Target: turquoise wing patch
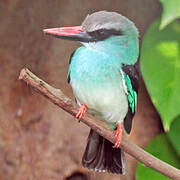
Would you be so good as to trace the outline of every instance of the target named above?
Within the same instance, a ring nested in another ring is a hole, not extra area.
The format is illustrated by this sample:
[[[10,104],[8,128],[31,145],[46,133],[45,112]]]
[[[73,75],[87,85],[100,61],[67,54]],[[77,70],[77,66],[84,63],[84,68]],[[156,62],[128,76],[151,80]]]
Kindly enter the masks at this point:
[[[137,94],[135,90],[133,90],[130,78],[129,77],[125,72],[124,75],[124,76],[128,91],[127,98],[128,96],[129,105],[131,109],[133,114],[135,113],[137,105]]]

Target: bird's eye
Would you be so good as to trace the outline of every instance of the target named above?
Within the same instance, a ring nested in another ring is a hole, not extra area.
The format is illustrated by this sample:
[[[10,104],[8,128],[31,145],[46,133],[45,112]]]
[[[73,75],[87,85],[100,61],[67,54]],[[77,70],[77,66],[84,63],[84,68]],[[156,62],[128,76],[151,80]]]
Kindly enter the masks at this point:
[[[108,38],[109,37],[115,35],[122,35],[122,33],[123,32],[112,29],[98,29],[100,30],[91,31],[93,32],[88,32],[88,33],[93,39],[93,41],[101,41]]]
[[[106,34],[104,29],[101,29],[97,31],[99,34]]]

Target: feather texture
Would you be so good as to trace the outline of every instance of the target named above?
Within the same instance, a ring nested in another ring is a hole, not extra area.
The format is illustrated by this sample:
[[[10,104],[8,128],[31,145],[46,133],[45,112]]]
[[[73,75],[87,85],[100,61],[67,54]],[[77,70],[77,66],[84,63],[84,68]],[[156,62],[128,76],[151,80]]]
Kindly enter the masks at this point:
[[[120,149],[113,148],[113,144],[101,136],[91,129],[89,135],[87,144],[86,149],[83,156],[82,161],[83,166],[92,170],[94,170],[98,172],[102,172],[106,171],[112,173],[121,174],[125,174],[125,159],[124,152]]]

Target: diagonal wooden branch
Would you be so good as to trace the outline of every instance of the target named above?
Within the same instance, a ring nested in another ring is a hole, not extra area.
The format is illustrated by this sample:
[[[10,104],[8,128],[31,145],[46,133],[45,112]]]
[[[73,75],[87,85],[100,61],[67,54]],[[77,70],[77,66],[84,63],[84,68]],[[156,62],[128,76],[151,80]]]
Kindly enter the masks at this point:
[[[40,79],[27,69],[25,68],[26,69],[22,69],[20,74],[19,79],[24,81],[29,85],[34,88],[34,90],[38,92],[52,102],[67,112],[74,116],[77,114],[78,110],[78,106],[69,98],[64,95],[60,89],[58,89],[54,88],[42,80]],[[129,154],[145,165],[173,179],[180,179],[180,170],[179,170],[172,166],[156,158],[139,147],[125,138],[124,136],[120,146],[121,150],[122,149],[127,153]],[[101,121],[94,118],[94,117],[87,113],[82,119],[81,121],[83,122],[104,137],[113,143],[116,141],[113,130],[108,127],[107,124]]]

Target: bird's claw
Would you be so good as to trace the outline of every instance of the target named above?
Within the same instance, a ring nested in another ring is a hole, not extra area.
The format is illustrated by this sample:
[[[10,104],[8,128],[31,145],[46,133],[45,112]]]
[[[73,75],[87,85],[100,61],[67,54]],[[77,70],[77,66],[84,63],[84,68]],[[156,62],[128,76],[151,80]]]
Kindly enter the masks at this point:
[[[119,148],[120,146],[120,145],[122,138],[122,130],[121,123],[118,123],[118,125],[117,129],[115,133],[116,141],[113,147],[115,148]]]
[[[81,119],[86,112],[87,111],[87,107],[84,103],[80,108],[78,113],[76,114],[76,118]]]

